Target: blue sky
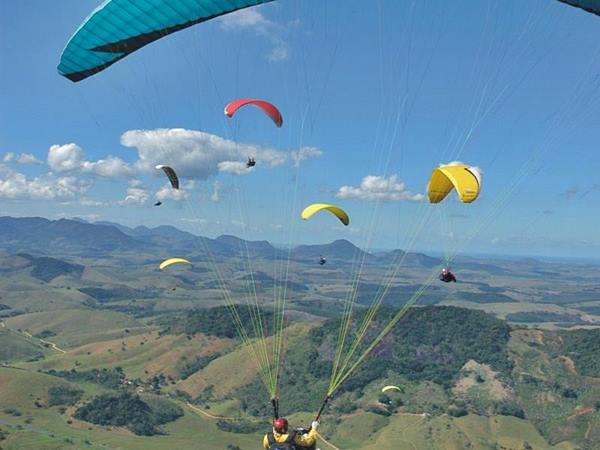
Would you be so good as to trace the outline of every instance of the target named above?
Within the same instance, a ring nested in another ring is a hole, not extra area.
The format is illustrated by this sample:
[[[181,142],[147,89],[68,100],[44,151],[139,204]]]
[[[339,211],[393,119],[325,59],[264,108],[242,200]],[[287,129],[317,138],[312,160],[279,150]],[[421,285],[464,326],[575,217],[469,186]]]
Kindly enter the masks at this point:
[[[595,257],[600,249],[598,227],[600,195],[599,102],[597,74],[600,64],[600,18],[552,0],[523,1],[366,1],[283,0],[202,24],[155,42],[95,76],[74,85],[56,73],[60,52],[76,28],[100,2],[91,0],[36,1],[0,3],[0,214],[18,216],[71,217],[115,221],[132,226],[169,224],[211,237],[224,233],[282,243],[326,242],[342,237],[371,248],[407,247],[411,230],[418,229],[422,219],[430,218],[410,247],[425,250]],[[483,191],[477,202],[465,206],[452,199],[437,209],[421,200],[432,168],[457,159],[483,169]],[[265,98],[276,104],[285,116],[281,130],[253,108],[242,110],[231,120],[222,115],[224,104],[237,97]],[[350,213],[352,224],[346,229],[324,214],[305,224],[297,218],[302,207],[317,200],[341,205]],[[174,197],[163,176],[152,169],[154,163],[174,164],[183,179],[183,192]],[[249,174],[235,174],[238,165],[250,154],[257,156],[258,166]],[[159,208],[151,206],[158,197],[165,203]]]

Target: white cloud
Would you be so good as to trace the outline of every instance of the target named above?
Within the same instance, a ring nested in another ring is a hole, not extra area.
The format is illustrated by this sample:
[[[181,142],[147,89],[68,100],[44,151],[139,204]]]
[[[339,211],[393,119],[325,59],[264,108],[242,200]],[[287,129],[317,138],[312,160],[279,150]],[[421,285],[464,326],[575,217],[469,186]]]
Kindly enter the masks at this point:
[[[120,158],[109,156],[108,158],[95,161],[83,161],[81,167],[81,172],[91,173],[107,178],[120,178],[128,176],[132,173],[132,170],[128,164]]]
[[[221,184],[218,180],[215,180],[213,184],[213,190],[211,195],[211,199],[213,202],[217,202],[220,200]]]
[[[57,177],[53,174],[49,173],[29,179],[24,175],[11,169],[4,165],[0,165],[0,197],[11,199],[46,199],[44,200],[73,198],[87,191],[90,185],[72,176],[62,177]]]
[[[57,172],[78,171],[84,173],[88,173],[107,178],[119,178],[128,176],[132,174],[132,168],[124,161],[117,157],[109,156],[105,159],[101,159],[96,161],[85,161],[83,149],[74,143],[60,145],[53,145],[49,148],[47,162],[51,169]]]
[[[246,8],[227,15],[223,16],[221,20],[221,27],[228,31],[233,31],[250,30],[269,41],[273,47],[266,56],[266,59],[271,62],[278,62],[287,60],[289,57],[289,46],[283,37],[286,32],[286,28],[299,26],[299,21],[289,22],[288,27],[284,27],[268,19],[260,12],[259,8]]]
[[[125,199],[118,202],[119,206],[126,206],[143,205],[147,204],[150,198],[150,192],[147,190],[140,187],[133,187],[130,185],[126,192],[126,196]]]
[[[238,175],[245,175],[251,173],[251,168],[247,167],[246,163],[238,161],[225,161],[218,163],[218,171]]]
[[[139,160],[135,163],[138,169],[145,172],[155,172],[155,165],[167,163],[176,170],[179,176],[194,179],[205,179],[225,170],[235,173],[243,173],[238,166],[234,169],[230,163],[235,162],[234,167],[241,164],[245,169],[245,163],[249,156],[255,157],[260,167],[275,167],[284,163],[287,157],[286,153],[270,148],[255,145],[239,143],[208,133],[200,131],[183,129],[157,129],[153,130],[131,130],[124,133],[121,138],[121,143],[125,146],[137,149]],[[219,163],[227,163],[222,167]]]
[[[317,148],[313,147],[303,147],[298,150],[291,152],[291,156],[294,163],[294,167],[299,167],[302,162],[312,157],[318,157],[322,156],[322,151]]]
[[[83,160],[83,150],[77,145],[73,143],[62,145],[52,145],[49,149],[47,159],[48,164],[52,170],[59,172],[75,170],[80,168]]]
[[[81,198],[81,199],[66,201],[61,202],[60,204],[66,206],[75,205],[79,206],[92,207],[101,207],[110,205],[106,202],[91,199],[87,198]]]
[[[221,25],[224,30],[236,30],[246,28],[252,28],[268,26],[272,23],[268,20],[260,13],[259,8],[245,8],[223,16],[221,20]]]
[[[119,201],[119,205],[123,206],[134,205],[141,205],[146,204],[149,198],[150,198],[150,194],[147,190],[138,188],[127,188],[127,194],[124,200]]]
[[[2,162],[16,162],[20,164],[43,164],[43,161],[36,158],[33,154],[27,153],[23,153],[17,154],[13,152],[9,152],[4,155]]]
[[[271,62],[278,62],[287,60],[289,57],[289,51],[287,45],[282,41],[278,44],[267,54],[266,59]]]
[[[89,222],[97,221],[101,216],[97,214],[82,214],[84,215],[78,215],[73,217],[75,218],[79,218]]]
[[[341,186],[335,195],[339,198],[350,199],[394,201],[406,200],[419,201],[425,197],[421,194],[414,194],[406,190],[405,185],[397,175],[391,175],[390,177],[369,175],[363,178],[359,187],[347,186]]]
[[[166,184],[160,188],[155,194],[155,198],[161,201],[167,200],[180,201],[189,198],[189,192],[185,189],[173,189],[170,184]]]

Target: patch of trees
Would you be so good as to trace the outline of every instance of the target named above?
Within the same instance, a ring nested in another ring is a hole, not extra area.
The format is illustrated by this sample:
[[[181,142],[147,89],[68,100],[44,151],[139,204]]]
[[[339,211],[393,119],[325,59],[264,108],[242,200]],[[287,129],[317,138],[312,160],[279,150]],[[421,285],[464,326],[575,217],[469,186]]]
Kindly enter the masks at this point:
[[[283,357],[282,373],[280,375],[280,402],[283,415],[299,411],[316,411],[320,407],[324,394],[327,390],[331,373],[331,362],[320,358],[318,348],[309,336],[295,341]],[[254,416],[268,417],[272,412],[271,405],[264,401],[267,394],[261,381],[257,379],[254,382],[237,390],[234,395],[240,402],[241,409]]]
[[[171,404],[167,408],[165,400],[161,402],[159,408],[154,409],[137,395],[130,392],[124,392],[119,394],[107,394],[96,397],[91,401],[76,411],[75,418],[99,425],[125,427],[138,435],[149,436],[161,433],[159,426],[175,420],[183,415],[183,410],[176,405]]]
[[[574,323],[581,322],[581,320],[578,316],[570,314],[552,312],[542,311],[528,311],[526,312],[520,312],[508,314],[506,317],[507,320],[512,322],[529,323],[553,322]]]
[[[18,409],[11,407],[7,408],[6,407],[3,411],[5,414],[10,415],[14,417],[18,417],[22,415],[22,414]]]
[[[581,329],[560,334],[563,339],[563,352],[571,357],[575,363],[577,370],[580,375],[592,377],[600,377],[600,329],[593,329],[587,330]]]
[[[48,389],[49,401],[49,406],[54,406],[65,405],[70,406],[75,404],[81,399],[83,392],[82,390],[72,388],[66,385],[56,385],[58,386],[53,386]]]
[[[182,358],[179,365],[178,370],[181,379],[184,380],[193,374],[204,368],[211,362],[222,355],[219,353],[215,353],[206,356],[198,357],[192,360],[190,360],[185,357]]]
[[[225,306],[220,306],[215,308],[205,309],[197,309],[171,319],[167,324],[170,332],[176,334],[182,333],[192,335],[198,333],[202,333],[219,337],[234,338],[238,338],[238,333],[229,308]],[[256,314],[255,308],[245,305],[236,305],[236,310],[239,316],[241,323],[245,324],[249,337],[257,337],[252,322],[253,318]],[[264,331],[267,336],[273,328],[273,313],[261,310],[260,315],[262,319],[262,326]]]
[[[11,307],[7,305],[3,304],[0,303],[0,311],[5,310],[11,309]]]
[[[45,339],[49,337],[53,337],[57,334],[50,330],[44,330],[39,333],[35,334],[34,337],[40,339]]]
[[[156,289],[140,290],[124,286],[120,286],[112,288],[88,287],[78,288],[79,291],[91,297],[101,303],[120,300],[125,300],[135,298],[153,298],[158,292]]]
[[[471,302],[480,304],[493,303],[512,303],[517,301],[507,295],[494,292],[462,292],[458,294],[461,299]]]
[[[78,371],[75,369],[60,371],[52,369],[45,372],[50,375],[63,378],[69,381],[80,382],[89,382],[101,385],[112,389],[116,389],[125,383],[126,377],[122,367],[117,367],[109,369],[105,368],[99,369],[93,369],[86,371]]]
[[[501,402],[495,405],[495,410],[496,414],[507,416],[513,416],[521,419],[525,419],[525,414],[522,408],[517,404],[513,402],[504,401],[506,402]]]
[[[99,306],[92,304],[95,302],[90,302],[89,306],[94,307],[98,309],[106,310],[118,312],[130,315],[136,318],[142,318],[155,316],[164,313],[155,311],[154,304],[146,303],[142,305],[132,305],[110,304],[103,304]]]
[[[510,327],[503,321],[481,311],[452,307],[440,306],[411,308],[383,341],[375,348],[371,354],[341,388],[343,390],[357,390],[371,382],[386,375],[389,370],[399,373],[413,381],[432,381],[447,388],[452,386],[463,365],[471,359],[489,365],[495,370],[509,376],[512,364],[508,356],[507,345],[510,335]],[[339,320],[325,322],[323,327],[312,332],[314,347],[335,345],[340,324]],[[375,334],[383,328],[395,314],[397,310],[387,307],[381,307],[370,329],[370,335],[365,338],[363,348],[371,342]],[[361,322],[364,316],[363,312],[354,316],[351,334]]]
[[[450,416],[455,417],[462,417],[468,414],[468,410],[464,404],[453,404],[448,407],[447,412]]]
[[[265,428],[265,424],[262,424],[258,422],[252,422],[245,420],[237,420],[233,421],[223,420],[219,420],[216,424],[218,428],[222,431],[234,433],[246,434],[250,434],[259,431],[261,428]]]

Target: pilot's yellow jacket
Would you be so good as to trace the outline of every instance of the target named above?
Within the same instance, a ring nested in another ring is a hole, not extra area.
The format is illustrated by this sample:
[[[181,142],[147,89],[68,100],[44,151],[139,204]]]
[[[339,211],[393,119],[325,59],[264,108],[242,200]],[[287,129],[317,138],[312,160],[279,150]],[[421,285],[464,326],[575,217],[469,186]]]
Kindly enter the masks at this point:
[[[316,442],[318,433],[316,429],[311,428],[308,434],[303,435],[297,432],[294,439],[295,444],[300,447],[310,447]],[[273,437],[277,443],[284,443],[288,440],[289,433],[285,433],[281,434],[273,431]],[[263,445],[264,449],[269,450],[269,441],[268,434],[265,434],[263,441]]]

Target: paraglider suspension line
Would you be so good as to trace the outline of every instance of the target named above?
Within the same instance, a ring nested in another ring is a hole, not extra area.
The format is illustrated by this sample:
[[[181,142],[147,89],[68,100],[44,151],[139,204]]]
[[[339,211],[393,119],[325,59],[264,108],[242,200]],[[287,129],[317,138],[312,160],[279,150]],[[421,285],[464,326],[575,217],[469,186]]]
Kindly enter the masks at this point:
[[[271,399],[271,401],[273,409],[273,413],[274,419],[278,419],[279,417],[279,400],[275,398]]]
[[[328,402],[331,398],[330,394],[329,396],[328,394],[323,401],[323,402],[319,410],[315,419],[315,421],[317,421],[318,422]]]

